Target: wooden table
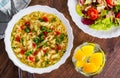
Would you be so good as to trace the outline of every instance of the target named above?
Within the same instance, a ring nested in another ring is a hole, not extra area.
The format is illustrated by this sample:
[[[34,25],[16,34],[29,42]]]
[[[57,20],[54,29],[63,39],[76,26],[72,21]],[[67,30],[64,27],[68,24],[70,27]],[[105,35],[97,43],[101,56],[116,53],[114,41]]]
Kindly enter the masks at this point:
[[[74,45],[70,56],[65,63],[65,64],[62,65],[57,69],[49,73],[43,74],[35,74],[33,75],[37,78],[86,78],[86,77],[75,71],[73,64],[71,59],[73,54],[74,49],[79,45],[85,42],[93,42],[98,43],[105,52],[107,60],[105,66],[104,70],[98,75],[97,75],[92,78],[120,78],[120,46],[120,37],[109,39],[101,39],[93,37],[85,33],[75,25],[75,24],[72,20],[68,11],[67,2],[69,0],[32,0],[30,4],[31,5],[48,5],[48,6],[56,8],[58,11],[62,12],[65,16],[70,22],[72,29],[73,27],[74,41]],[[0,78],[18,78],[18,69],[8,57],[8,56],[5,50],[4,40],[0,40]],[[27,72],[23,71],[23,78],[27,78],[27,75],[26,77]]]

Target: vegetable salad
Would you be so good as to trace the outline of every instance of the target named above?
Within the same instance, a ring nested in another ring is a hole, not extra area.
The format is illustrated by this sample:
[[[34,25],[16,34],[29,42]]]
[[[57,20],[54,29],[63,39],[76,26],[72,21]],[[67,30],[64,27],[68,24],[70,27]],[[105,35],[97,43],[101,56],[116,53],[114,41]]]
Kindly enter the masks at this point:
[[[82,15],[82,20],[81,20],[83,24],[85,24],[89,26],[90,26],[90,28],[97,30],[107,30],[117,26],[120,26],[120,0],[79,0],[77,5],[76,6],[76,11],[81,17]]]

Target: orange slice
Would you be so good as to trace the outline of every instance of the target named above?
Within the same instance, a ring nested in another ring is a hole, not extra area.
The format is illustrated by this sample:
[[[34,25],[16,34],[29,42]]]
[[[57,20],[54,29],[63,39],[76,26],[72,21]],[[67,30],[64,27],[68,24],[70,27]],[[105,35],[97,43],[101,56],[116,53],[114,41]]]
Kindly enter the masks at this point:
[[[85,62],[83,61],[76,61],[76,67],[79,68],[83,67],[83,66]]]
[[[98,70],[98,66],[97,68],[96,65],[93,63],[88,63],[84,64],[83,68],[83,72],[88,73],[93,73],[97,71]]]
[[[85,55],[80,48],[76,51],[76,52],[74,56],[74,57],[77,61],[81,61],[84,60],[85,56]]]
[[[103,54],[99,52],[92,54],[90,59],[90,63],[94,63],[97,67],[98,66],[102,65],[103,61]]]
[[[94,46],[90,45],[85,45],[87,46],[84,46],[80,49],[83,51],[86,56],[91,56],[92,54],[93,52],[94,54]]]

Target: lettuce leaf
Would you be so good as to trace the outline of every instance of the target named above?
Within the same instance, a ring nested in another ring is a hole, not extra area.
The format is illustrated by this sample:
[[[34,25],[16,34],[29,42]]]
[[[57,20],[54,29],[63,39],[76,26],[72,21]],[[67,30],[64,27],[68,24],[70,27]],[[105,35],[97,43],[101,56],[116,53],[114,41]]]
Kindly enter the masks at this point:
[[[107,18],[103,19],[99,19],[95,21],[95,24],[90,25],[90,27],[96,30],[106,30],[111,28],[112,27],[112,23],[111,18]]]
[[[78,15],[83,16],[84,14],[82,12],[82,8],[78,3],[76,6],[76,11]]]
[[[114,9],[115,12],[119,12],[120,10],[120,5],[116,5]]]
[[[116,5],[120,5],[120,0],[116,0]]]
[[[116,26],[120,26],[120,18],[115,18],[115,22],[114,25]]]

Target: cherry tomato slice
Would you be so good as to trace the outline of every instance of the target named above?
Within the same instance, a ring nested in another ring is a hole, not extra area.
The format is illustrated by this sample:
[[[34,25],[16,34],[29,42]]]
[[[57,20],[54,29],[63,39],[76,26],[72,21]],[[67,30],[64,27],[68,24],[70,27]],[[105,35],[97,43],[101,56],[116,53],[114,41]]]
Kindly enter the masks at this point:
[[[115,5],[114,0],[106,0],[107,4],[111,6],[114,6]]]
[[[120,18],[120,11],[116,16],[116,18]]]
[[[92,7],[88,9],[87,13],[90,19],[92,20],[96,20],[98,17],[98,11],[94,8]]]

